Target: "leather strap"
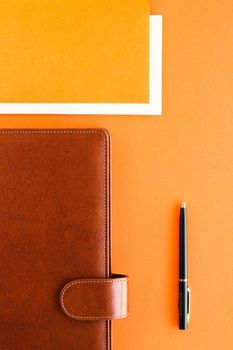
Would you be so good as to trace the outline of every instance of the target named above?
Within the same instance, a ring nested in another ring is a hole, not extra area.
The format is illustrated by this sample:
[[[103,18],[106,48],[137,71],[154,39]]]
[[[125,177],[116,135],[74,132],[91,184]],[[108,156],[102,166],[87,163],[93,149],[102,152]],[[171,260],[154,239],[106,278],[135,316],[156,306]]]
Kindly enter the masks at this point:
[[[73,319],[83,321],[109,320],[113,319],[124,318],[128,316],[128,277],[123,275],[112,275],[112,278],[106,279],[79,279],[71,281],[64,286],[60,294],[60,304],[63,311],[67,316]]]

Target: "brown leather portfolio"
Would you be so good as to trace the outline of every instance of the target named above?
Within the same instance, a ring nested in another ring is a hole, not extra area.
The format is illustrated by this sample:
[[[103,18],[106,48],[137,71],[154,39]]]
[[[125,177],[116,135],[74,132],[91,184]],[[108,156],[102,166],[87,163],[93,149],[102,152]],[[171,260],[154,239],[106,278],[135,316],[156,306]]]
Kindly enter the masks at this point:
[[[0,306],[0,350],[111,350],[111,323],[113,319],[126,317],[128,313],[127,298],[128,277],[121,275],[112,275],[111,270],[111,255],[110,142],[108,133],[101,129],[44,129],[40,130],[30,129],[0,130]]]

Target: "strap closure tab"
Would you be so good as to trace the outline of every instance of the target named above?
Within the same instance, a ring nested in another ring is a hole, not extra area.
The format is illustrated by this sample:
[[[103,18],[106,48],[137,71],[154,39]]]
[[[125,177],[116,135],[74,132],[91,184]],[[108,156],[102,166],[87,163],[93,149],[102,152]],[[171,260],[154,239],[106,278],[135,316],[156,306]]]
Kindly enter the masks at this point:
[[[63,288],[60,294],[60,304],[63,311],[67,316],[73,319],[83,321],[109,320],[113,319],[124,318],[128,316],[128,277],[123,275],[112,275],[112,277],[107,279],[78,279],[67,283]]]

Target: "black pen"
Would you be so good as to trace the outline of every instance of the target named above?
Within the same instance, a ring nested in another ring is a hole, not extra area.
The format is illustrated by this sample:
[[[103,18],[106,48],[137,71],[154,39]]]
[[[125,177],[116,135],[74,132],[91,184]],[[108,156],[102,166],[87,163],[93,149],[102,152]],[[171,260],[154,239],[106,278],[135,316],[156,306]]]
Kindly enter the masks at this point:
[[[179,236],[179,329],[186,330],[188,327],[190,308],[190,290],[188,284],[187,258],[187,227],[186,210],[186,206],[184,202],[183,202],[180,209],[180,224],[179,231],[180,229]]]

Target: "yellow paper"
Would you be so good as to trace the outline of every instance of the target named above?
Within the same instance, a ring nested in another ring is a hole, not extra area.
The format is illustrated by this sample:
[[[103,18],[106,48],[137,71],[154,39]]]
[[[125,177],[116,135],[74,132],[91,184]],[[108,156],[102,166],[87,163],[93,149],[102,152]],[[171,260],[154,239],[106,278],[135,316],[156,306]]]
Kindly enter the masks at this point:
[[[60,102],[93,103],[144,103],[148,102],[149,91],[149,39],[149,0],[67,0],[63,1],[47,0],[2,0],[0,4],[0,102]]]

